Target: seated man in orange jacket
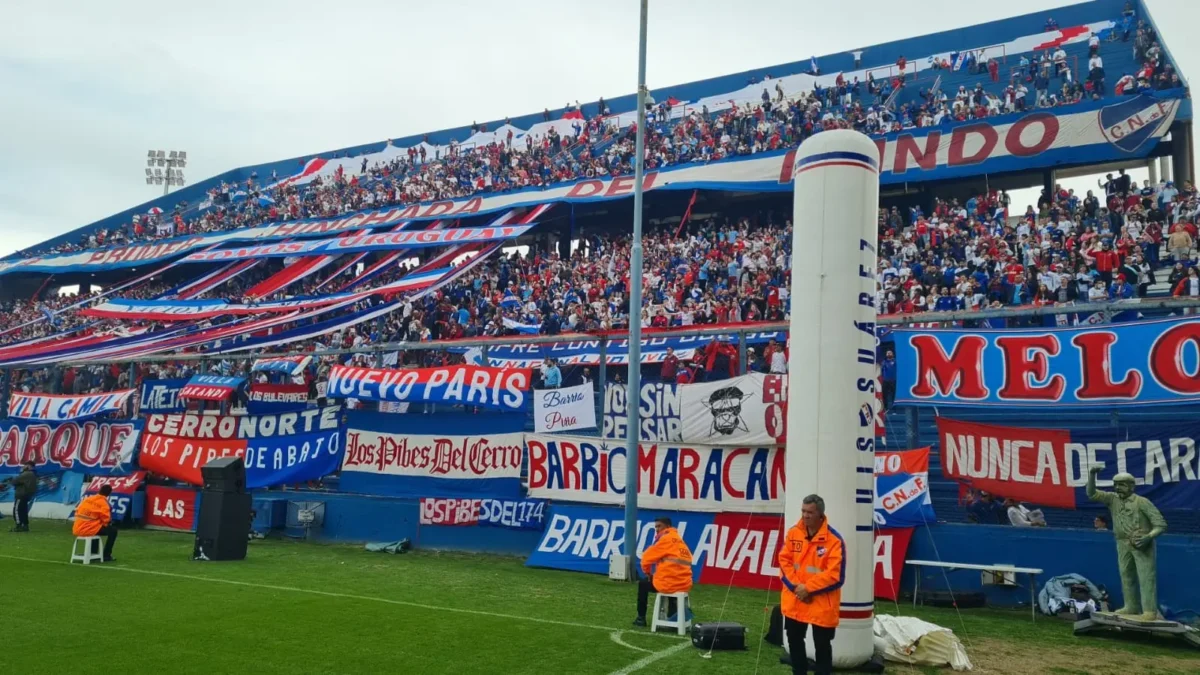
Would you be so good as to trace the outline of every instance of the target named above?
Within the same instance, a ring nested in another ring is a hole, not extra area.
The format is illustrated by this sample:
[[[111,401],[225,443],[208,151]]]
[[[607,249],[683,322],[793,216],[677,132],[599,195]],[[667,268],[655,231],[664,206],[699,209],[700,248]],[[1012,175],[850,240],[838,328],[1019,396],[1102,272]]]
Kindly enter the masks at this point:
[[[812,624],[815,653],[815,674],[826,675],[832,672],[832,643],[839,620],[841,600],[841,588],[845,580],[846,568],[843,539],[837,531],[830,527],[825,516],[825,502],[816,494],[803,498],[800,523],[790,528],[778,554],[778,565],[784,587],[781,592],[781,612],[785,619],[785,630],[794,674],[808,673],[807,653],[805,641],[808,626]]]
[[[668,517],[661,517],[655,520],[656,538],[654,544],[643,553],[641,564],[643,571],[651,580],[640,579],[638,589],[637,618],[633,621],[633,626],[646,626],[646,614],[649,593],[654,592],[670,594],[689,591],[692,586],[692,553],[677,531]],[[674,599],[670,599],[669,611],[674,611]]]
[[[103,562],[113,562],[112,551],[118,533],[116,526],[112,523],[111,510],[108,500],[113,488],[109,485],[102,485],[98,494],[85,497],[76,508],[73,529],[73,533],[76,537],[97,536],[107,536],[103,556]]]

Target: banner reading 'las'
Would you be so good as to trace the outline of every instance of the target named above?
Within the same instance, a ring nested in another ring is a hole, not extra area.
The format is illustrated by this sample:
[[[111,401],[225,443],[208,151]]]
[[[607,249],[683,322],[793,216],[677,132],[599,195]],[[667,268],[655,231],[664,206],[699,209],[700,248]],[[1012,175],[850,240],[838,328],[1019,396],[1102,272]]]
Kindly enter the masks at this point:
[[[1091,466],[1102,466],[1096,486],[1110,490],[1113,476],[1120,471],[1134,475],[1137,493],[1147,497],[1162,509],[1192,509],[1200,499],[1200,423],[1187,421],[1176,424],[1119,424],[1084,431],[1024,428],[962,422],[938,418],[942,472],[948,478],[997,495],[1041,505],[1069,508],[1089,504],[1084,489]]]
[[[247,487],[256,488],[315,480],[335,472],[341,463],[343,447],[343,429],[339,405],[269,415],[209,416],[185,414],[147,415],[139,463],[147,471],[195,485],[202,484],[201,467],[214,459],[227,456],[244,457]]]
[[[384,369],[335,366],[330,371],[327,390],[328,397],[398,402],[428,402],[458,404],[508,410],[520,410],[528,407],[532,369],[510,369],[463,365],[427,368],[407,369]]]
[[[647,508],[667,508],[697,511],[727,511],[781,513],[783,509],[785,466],[783,449],[779,447],[724,447],[697,445],[642,443],[638,452],[639,504]],[[525,437],[529,455],[529,495],[556,500],[608,504],[624,503],[626,452],[624,443],[600,438],[529,434]]]
[[[1032,331],[894,330],[898,368],[896,402],[913,405],[1096,406],[1166,404],[1200,400],[1200,319],[1186,318],[1089,327]]]

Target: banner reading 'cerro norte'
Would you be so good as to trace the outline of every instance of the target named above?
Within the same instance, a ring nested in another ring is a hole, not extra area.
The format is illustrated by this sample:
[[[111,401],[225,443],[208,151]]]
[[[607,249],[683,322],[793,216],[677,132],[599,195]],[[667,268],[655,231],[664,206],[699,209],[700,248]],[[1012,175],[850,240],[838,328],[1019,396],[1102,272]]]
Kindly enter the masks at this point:
[[[268,415],[218,416],[186,414],[147,415],[139,460],[140,466],[148,471],[195,485],[202,484],[201,467],[215,459],[228,456],[240,456],[246,461],[246,487],[263,487],[314,480],[335,472],[341,462],[344,443],[340,406],[328,407]]]
[[[955,330],[916,331],[905,329],[894,330],[897,361],[897,402],[911,405],[1096,406],[1164,404],[1200,401],[1200,319],[1183,318],[1095,327],[1025,331],[977,331]]]

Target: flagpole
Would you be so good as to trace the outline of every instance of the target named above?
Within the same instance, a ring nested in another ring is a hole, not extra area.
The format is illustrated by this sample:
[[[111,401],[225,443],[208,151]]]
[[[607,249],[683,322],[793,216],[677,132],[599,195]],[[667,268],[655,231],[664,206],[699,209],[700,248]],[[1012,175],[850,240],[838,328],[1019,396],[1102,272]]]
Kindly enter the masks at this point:
[[[643,185],[646,121],[646,65],[648,0],[640,0],[637,105],[637,125],[635,147],[633,209],[633,226],[630,259],[629,332],[627,390],[626,400],[627,424],[625,487],[625,549],[628,567],[627,580],[637,581],[637,538],[638,461],[640,433],[639,406],[641,382],[640,373],[641,359],[640,355],[643,251],[642,247]]]

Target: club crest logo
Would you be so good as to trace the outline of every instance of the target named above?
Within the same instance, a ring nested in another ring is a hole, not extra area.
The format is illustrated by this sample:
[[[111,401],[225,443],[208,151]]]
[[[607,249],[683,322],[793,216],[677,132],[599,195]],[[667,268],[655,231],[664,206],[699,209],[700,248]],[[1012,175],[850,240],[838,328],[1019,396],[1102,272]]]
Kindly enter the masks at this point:
[[[1105,138],[1110,144],[1127,153],[1137,152],[1147,141],[1162,136],[1175,117],[1179,104],[1179,100],[1161,100],[1150,96],[1140,95],[1129,100],[1101,108],[1098,112],[1098,119],[1101,130]]]

